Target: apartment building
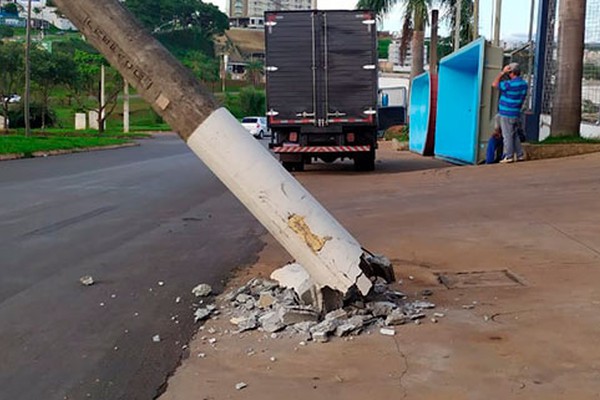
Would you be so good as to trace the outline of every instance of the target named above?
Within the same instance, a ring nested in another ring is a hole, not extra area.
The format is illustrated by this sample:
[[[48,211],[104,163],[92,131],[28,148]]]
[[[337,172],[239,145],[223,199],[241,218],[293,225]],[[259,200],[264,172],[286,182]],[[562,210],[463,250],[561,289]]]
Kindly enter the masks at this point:
[[[227,11],[230,18],[239,18],[262,17],[265,11],[272,10],[304,10],[312,8],[312,0],[229,0]]]

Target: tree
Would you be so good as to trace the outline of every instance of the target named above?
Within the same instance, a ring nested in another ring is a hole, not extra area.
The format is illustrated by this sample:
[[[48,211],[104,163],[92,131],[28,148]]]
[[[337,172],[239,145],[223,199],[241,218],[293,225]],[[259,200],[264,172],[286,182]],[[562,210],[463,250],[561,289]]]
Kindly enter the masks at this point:
[[[362,9],[370,9],[376,12],[379,18],[389,13],[396,4],[403,4],[405,8],[403,17],[402,26],[400,53],[402,60],[406,54],[409,42],[412,55],[411,72],[411,79],[420,74],[424,71],[424,44],[425,28],[427,24],[429,11],[432,4],[432,0],[359,0],[356,7]],[[461,0],[462,9],[460,26],[461,43],[466,43],[472,40],[472,26],[473,22],[472,18],[473,0]],[[453,31],[456,23],[456,8],[457,0],[441,0],[440,2],[446,9],[445,17],[449,20],[449,25]]]
[[[32,47],[31,52],[31,71],[32,81],[38,90],[43,108],[42,117],[42,128],[46,128],[46,124],[45,115],[48,113],[50,96],[52,89],[60,85],[66,84],[75,79],[76,69],[74,61],[69,57],[62,53],[50,53],[42,49],[36,47]]]
[[[475,23],[473,16],[474,6],[473,0],[443,0],[442,2],[445,6],[446,11],[444,17],[448,21],[448,25],[451,31],[451,36],[453,36],[455,31],[457,21],[456,20],[457,3],[460,1],[461,7],[461,16],[459,38],[460,36],[460,46],[463,46],[476,38],[473,37],[474,31],[473,27]]]
[[[405,55],[409,40],[412,55],[411,72],[411,79],[424,72],[424,32],[428,17],[429,9],[431,5],[431,0],[359,0],[356,8],[365,9],[370,9],[376,12],[380,18],[389,12],[398,3],[402,2],[405,7],[403,18],[401,40],[401,55]]]
[[[9,38],[14,36],[14,30],[13,28],[8,26],[0,25],[0,39],[5,38]]]
[[[259,85],[261,81],[264,71],[264,66],[262,61],[258,60],[252,60],[248,62],[245,68],[246,74],[246,79],[255,87]]]
[[[16,15],[20,12],[16,3],[9,3],[1,7],[1,10],[6,13]]]
[[[558,54],[557,83],[552,112],[551,136],[560,136],[579,135],[581,122],[582,92],[583,60],[586,0],[561,0],[559,8]]]
[[[23,62],[23,45],[14,42],[10,42],[5,44],[0,44],[0,64],[3,68],[0,68],[0,101],[2,108],[2,114],[4,118],[4,130],[8,130],[8,115],[10,98],[16,91],[23,79],[23,72],[22,68]]]
[[[207,4],[197,0],[127,0],[125,3],[126,7],[139,19],[142,24],[155,33],[163,31],[181,30],[192,29],[200,30],[209,37],[214,35],[223,33],[228,27],[228,17],[215,6],[211,4]]]
[[[122,77],[116,70],[109,66],[103,56],[97,53],[90,53],[80,50],[75,50],[74,59],[77,74],[75,82],[71,88],[78,91],[81,96],[81,94],[86,97],[90,96],[94,98],[96,106],[94,109],[98,115],[99,134],[104,133],[105,122],[115,110],[119,93],[123,87]],[[108,94],[103,105],[101,101],[101,97],[100,78],[102,65],[105,65],[106,79],[105,89]],[[82,101],[80,105],[83,109],[84,105]]]
[[[198,51],[192,51],[187,53],[183,61],[183,64],[190,69],[198,79],[205,83],[211,83],[219,81],[219,62],[215,59],[208,56],[202,52]]]

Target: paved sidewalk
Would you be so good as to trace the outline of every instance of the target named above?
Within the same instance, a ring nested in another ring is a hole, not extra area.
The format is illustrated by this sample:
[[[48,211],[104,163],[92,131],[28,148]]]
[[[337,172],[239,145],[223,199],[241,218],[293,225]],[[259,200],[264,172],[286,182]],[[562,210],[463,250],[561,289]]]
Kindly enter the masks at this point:
[[[293,338],[270,339],[259,332],[234,337],[222,332],[233,327],[225,319],[209,321],[190,346],[190,356],[170,380],[162,400],[214,399],[420,399],[594,399],[600,395],[600,180],[600,154],[508,165],[440,168],[441,163],[407,154],[382,150],[379,172],[364,175],[341,171],[329,172],[317,165],[297,176],[367,248],[392,258],[404,291],[413,296],[426,288],[434,291],[430,299],[445,316],[435,324],[428,320],[419,326],[412,324],[397,327],[395,338],[377,334],[356,336],[353,340],[333,339],[330,343],[301,345]],[[240,271],[230,285],[237,285],[255,276],[268,276],[271,270],[289,261],[289,256],[269,237],[258,264]],[[470,274],[464,288],[449,289],[438,282],[437,273],[509,270],[509,280],[478,279]],[[214,347],[202,339],[210,327],[216,329]],[[238,391],[233,386],[243,380],[249,387]]]

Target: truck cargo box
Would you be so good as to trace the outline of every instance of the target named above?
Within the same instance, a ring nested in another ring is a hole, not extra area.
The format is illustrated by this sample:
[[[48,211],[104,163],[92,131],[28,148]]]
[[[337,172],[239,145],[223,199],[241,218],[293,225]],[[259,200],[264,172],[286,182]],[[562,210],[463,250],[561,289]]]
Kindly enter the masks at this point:
[[[269,126],[274,131],[273,146],[278,153],[306,153],[303,158],[308,161],[313,154],[327,152],[327,156],[317,155],[320,159],[329,160],[345,157],[362,160],[362,169],[373,169],[364,162],[365,154],[356,155],[352,153],[372,153],[365,158],[374,158],[376,143],[377,107],[378,92],[377,43],[376,21],[373,12],[369,11],[281,11],[265,13],[267,115]],[[289,145],[304,148],[291,150]],[[287,159],[300,160],[297,155]]]

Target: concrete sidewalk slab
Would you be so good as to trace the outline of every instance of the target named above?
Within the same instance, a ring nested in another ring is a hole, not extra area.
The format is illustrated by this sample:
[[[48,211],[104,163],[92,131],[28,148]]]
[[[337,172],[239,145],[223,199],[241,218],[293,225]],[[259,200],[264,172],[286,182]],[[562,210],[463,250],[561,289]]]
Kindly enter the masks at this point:
[[[397,327],[393,338],[374,333],[344,340],[337,338],[326,344],[310,343],[303,347],[297,339],[281,335],[275,340],[257,331],[234,336],[223,332],[232,328],[225,320],[208,321],[204,330],[214,328],[219,341],[211,347],[201,331],[190,345],[190,356],[170,380],[161,400],[198,399],[385,399],[593,399],[600,393],[600,269],[600,154],[516,164],[452,168],[423,169],[410,167],[428,160],[410,154],[384,151],[381,155],[381,172],[362,174],[320,172],[320,166],[297,176],[366,248],[392,258],[404,292],[415,297],[425,288],[434,291],[428,299],[438,305],[436,311],[445,314],[434,324],[428,320],[419,326],[412,324]],[[440,273],[506,270],[519,281],[511,286],[494,286],[494,279],[472,280],[465,288],[449,289],[437,280]],[[271,271],[290,260],[284,251],[270,237],[258,263],[251,268],[240,272],[230,285],[236,285],[254,276],[268,277]],[[242,380],[249,385],[240,393],[234,385]]]

